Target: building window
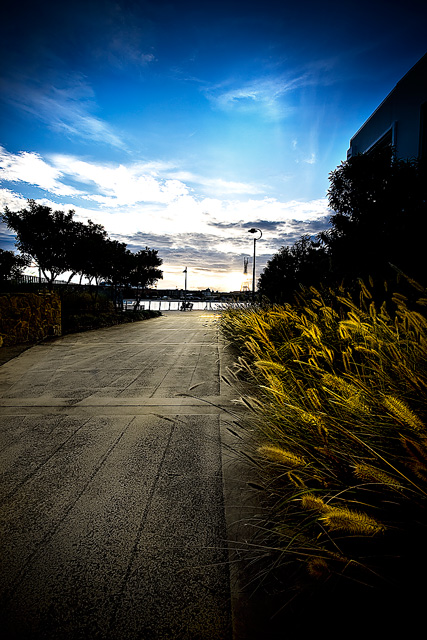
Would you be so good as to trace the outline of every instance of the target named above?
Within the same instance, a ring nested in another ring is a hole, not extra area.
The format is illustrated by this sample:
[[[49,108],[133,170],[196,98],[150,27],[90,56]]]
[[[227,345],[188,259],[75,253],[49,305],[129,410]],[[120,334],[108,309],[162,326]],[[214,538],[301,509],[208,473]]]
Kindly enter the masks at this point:
[[[396,123],[393,123],[393,125],[369,147],[366,149],[365,153],[369,154],[378,150],[383,149],[389,147],[395,147],[396,139],[395,141],[396,129]]]

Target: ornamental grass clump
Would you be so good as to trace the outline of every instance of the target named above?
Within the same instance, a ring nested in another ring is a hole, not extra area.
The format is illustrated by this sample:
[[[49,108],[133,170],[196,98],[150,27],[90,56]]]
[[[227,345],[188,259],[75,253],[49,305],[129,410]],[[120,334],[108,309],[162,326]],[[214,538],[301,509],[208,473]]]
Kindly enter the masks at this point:
[[[271,305],[240,309],[224,309],[220,319],[221,332],[235,348],[236,362],[232,375],[249,380],[254,397],[243,398],[251,411],[242,426],[249,425],[251,458],[255,460],[268,514],[260,530],[259,546],[272,549],[274,567],[295,563],[305,566],[309,576],[345,575],[368,584],[386,581],[410,580],[427,567],[424,549],[427,519],[427,321],[422,311],[427,302],[427,293],[418,286],[416,300],[410,303],[402,294],[389,295],[387,303],[375,303],[370,289],[361,281],[359,303],[342,289],[324,293],[312,288],[304,290],[294,305]]]

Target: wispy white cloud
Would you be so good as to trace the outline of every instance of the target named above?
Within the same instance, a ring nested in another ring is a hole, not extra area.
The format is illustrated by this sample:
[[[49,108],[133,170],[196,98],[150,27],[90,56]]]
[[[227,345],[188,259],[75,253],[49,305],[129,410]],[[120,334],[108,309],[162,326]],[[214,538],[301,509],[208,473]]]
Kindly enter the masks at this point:
[[[286,92],[290,90],[290,85],[280,78],[262,78],[240,85],[234,82],[229,83],[236,85],[229,88],[222,86],[214,87],[205,92],[207,97],[215,108],[228,112],[236,112],[242,114],[246,113],[249,114],[257,113],[273,120],[282,119],[289,115],[292,111],[292,107],[286,105],[282,99]]]
[[[12,81],[4,80],[4,98],[16,108],[29,114],[55,131],[66,135],[70,138],[77,138],[110,145],[117,148],[125,149],[126,145],[119,135],[113,130],[111,126],[93,113],[96,109],[93,91],[83,78],[77,75],[63,78],[61,84],[56,85],[50,84],[39,85],[36,80],[25,78],[19,78]]]
[[[129,41],[129,35],[120,34],[113,38],[109,44],[108,56],[108,60],[111,65],[122,69],[126,67],[130,64],[142,68],[146,67],[151,64],[157,62],[157,59],[154,53],[142,50],[138,42]]]
[[[252,195],[264,193],[265,189],[261,186],[242,182],[225,180],[222,178],[210,178],[188,171],[175,171],[170,174],[177,179],[202,187],[204,190],[219,196],[221,195],[240,194]]]
[[[281,120],[294,112],[294,107],[286,103],[284,99],[286,95],[299,88],[312,84],[314,80],[312,74],[308,71],[292,76],[286,74],[257,78],[247,82],[241,83],[232,79],[225,83],[205,89],[205,94],[214,106],[223,111],[243,113],[252,113],[257,112],[270,119]]]
[[[287,67],[287,60],[280,60],[275,66],[276,72],[242,81],[235,78],[230,78],[217,85],[204,85],[203,90],[204,94],[215,108],[226,112],[247,113],[256,113],[270,120],[281,120],[295,113],[295,108],[285,98],[296,91],[307,87],[326,86],[336,81],[336,71],[337,59],[326,59],[322,58],[294,68]],[[279,65],[284,71],[278,71]]]
[[[315,164],[316,162],[316,155],[313,151],[310,156],[302,161],[306,163],[307,164]]]

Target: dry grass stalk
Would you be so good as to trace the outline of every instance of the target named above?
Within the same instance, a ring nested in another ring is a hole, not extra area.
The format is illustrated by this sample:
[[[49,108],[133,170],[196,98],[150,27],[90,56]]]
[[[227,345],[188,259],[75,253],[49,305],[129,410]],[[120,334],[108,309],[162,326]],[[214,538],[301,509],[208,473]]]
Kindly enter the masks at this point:
[[[361,565],[356,538],[361,537],[387,539],[389,532],[398,530],[404,543],[409,522],[425,522],[427,494],[427,439],[425,425],[427,417],[427,320],[420,312],[411,309],[405,296],[394,295],[395,310],[387,304],[375,304],[369,287],[360,282],[359,305],[344,290],[320,292],[313,288],[301,294],[298,304],[225,310],[220,320],[221,330],[238,351],[239,367],[252,382],[258,400],[246,402],[251,409],[249,424],[258,452],[264,460],[265,487],[272,497],[270,519],[274,530],[294,531],[286,539],[286,554],[305,561],[310,544],[312,574],[322,573],[328,555],[346,546],[344,556],[352,567]],[[379,542],[370,552],[374,560],[384,552]],[[427,302],[427,293],[421,290],[418,310]]]

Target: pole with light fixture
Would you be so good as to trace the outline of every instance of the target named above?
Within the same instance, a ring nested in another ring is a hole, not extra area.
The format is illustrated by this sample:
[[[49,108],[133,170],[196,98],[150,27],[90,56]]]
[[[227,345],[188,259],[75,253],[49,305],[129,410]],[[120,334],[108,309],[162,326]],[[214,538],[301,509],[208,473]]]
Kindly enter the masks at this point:
[[[186,266],[183,272],[185,275],[185,283],[184,296],[184,300],[186,300],[187,294],[187,268]]]
[[[253,234],[259,232],[260,235],[257,239],[254,235],[254,243],[253,264],[253,268],[252,289],[252,303],[256,302],[255,301],[255,281],[256,259],[256,241],[262,238],[262,231],[258,228],[252,228],[247,231]]]

